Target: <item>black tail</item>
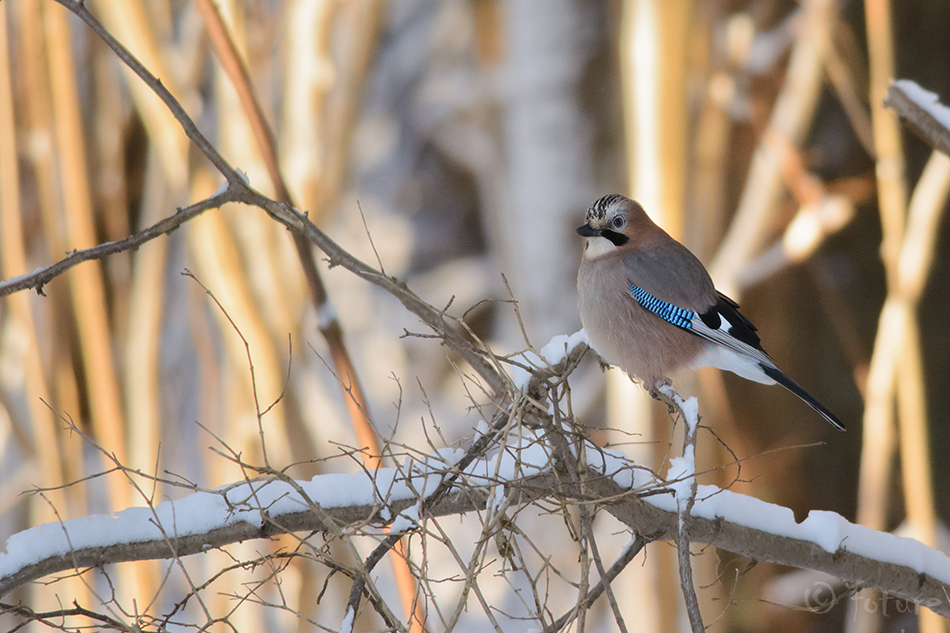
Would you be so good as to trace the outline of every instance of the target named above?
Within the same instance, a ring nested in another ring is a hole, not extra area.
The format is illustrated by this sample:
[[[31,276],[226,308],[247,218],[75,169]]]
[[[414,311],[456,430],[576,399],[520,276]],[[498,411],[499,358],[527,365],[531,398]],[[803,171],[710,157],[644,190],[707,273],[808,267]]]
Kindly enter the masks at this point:
[[[780,370],[776,367],[758,363],[765,374],[800,398],[817,412],[837,429],[842,431],[846,430],[842,422],[824,406],[809,394],[800,386],[789,378]]]

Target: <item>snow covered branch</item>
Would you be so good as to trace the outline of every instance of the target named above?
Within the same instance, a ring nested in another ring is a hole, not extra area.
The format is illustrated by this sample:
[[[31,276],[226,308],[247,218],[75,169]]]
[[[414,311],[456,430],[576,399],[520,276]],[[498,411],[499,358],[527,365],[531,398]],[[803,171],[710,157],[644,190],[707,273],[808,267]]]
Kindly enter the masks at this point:
[[[895,110],[902,121],[933,148],[950,156],[950,108],[940,102],[938,95],[924,89],[911,80],[901,79],[892,82],[889,87],[885,105]]]
[[[498,490],[515,508],[539,501],[596,504],[647,540],[676,540],[680,533],[680,509],[666,482],[629,462],[621,454],[584,442],[587,473],[579,479],[552,466],[550,436],[523,428],[493,454],[473,461],[460,472],[455,466],[459,453],[449,452],[414,461],[408,468],[380,470],[376,473],[323,475],[308,481],[295,486],[271,479],[242,483],[223,490],[199,493],[151,508],[126,509],[114,517],[94,516],[34,527],[11,537],[0,559],[0,595],[45,575],[126,561],[170,558],[200,553],[227,544],[294,531],[317,531],[343,535],[370,525],[382,526],[422,503],[450,476],[457,480],[445,496],[419,516],[419,522],[434,517],[485,510],[498,502]],[[683,526],[690,542],[708,544],[755,560],[826,572],[855,588],[871,587],[929,608],[950,617],[950,558],[916,541],[856,525],[831,512],[814,512],[797,524],[791,510],[712,486],[698,486],[696,500]],[[400,529],[413,528],[403,520]]]
[[[741,555],[758,562],[770,562],[799,568],[823,571],[839,578],[852,588],[873,588],[927,607],[939,614],[950,617],[950,559],[940,551],[930,548],[915,540],[877,531],[849,522],[836,513],[813,510],[802,523],[797,523],[790,509],[712,486],[699,486],[697,499],[686,527],[690,542],[706,544]],[[678,531],[676,501],[672,497],[654,496],[643,500],[628,497],[623,503],[606,506],[608,511],[635,531],[652,539],[675,540]],[[627,489],[610,478],[598,479],[591,487],[594,494],[606,499],[621,494]]]
[[[154,508],[128,508],[113,516],[97,515],[38,526],[12,536],[6,544],[7,553],[0,554],[0,596],[35,579],[70,569],[80,570],[115,563],[141,560],[166,559],[197,554],[229,544],[296,531],[338,532],[346,526],[383,525],[383,516],[395,516],[419,503],[417,491],[425,488],[425,475],[403,478],[396,469],[383,469],[371,477],[364,473],[340,475],[321,475],[308,482],[297,482],[310,501],[300,497],[294,486],[272,479],[254,481],[211,492],[199,492],[179,500],[161,503]],[[490,488],[486,486],[454,490],[428,511],[432,517],[468,512],[483,506]],[[543,490],[551,482],[539,475],[536,482],[526,481],[523,490],[527,492]]]

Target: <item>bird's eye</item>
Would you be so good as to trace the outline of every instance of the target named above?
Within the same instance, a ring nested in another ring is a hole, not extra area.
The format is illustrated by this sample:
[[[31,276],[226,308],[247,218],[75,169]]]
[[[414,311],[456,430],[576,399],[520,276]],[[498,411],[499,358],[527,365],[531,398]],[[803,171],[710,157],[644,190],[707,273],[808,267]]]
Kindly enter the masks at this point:
[[[625,225],[625,219],[621,216],[615,216],[611,223],[612,228],[617,230],[622,229]]]

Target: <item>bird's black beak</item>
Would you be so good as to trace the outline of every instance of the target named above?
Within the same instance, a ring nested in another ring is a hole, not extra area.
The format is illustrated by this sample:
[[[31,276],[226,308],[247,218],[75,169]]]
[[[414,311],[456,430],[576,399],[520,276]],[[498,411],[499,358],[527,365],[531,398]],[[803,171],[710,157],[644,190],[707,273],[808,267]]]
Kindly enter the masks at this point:
[[[589,224],[584,224],[576,229],[576,233],[581,236],[585,237],[589,237],[602,236],[602,230],[592,228]]]

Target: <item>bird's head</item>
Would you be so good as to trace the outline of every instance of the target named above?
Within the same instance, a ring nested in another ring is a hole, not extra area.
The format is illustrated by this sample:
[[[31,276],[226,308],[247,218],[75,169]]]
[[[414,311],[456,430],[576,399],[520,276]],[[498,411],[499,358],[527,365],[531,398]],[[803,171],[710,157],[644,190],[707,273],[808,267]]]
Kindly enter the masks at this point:
[[[648,218],[642,208],[637,202],[618,194],[611,194],[597,200],[588,209],[585,217],[586,223],[576,229],[577,233],[586,238],[585,256],[591,258],[606,254],[629,243],[634,234],[635,227]]]

